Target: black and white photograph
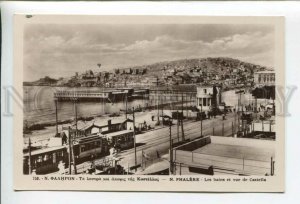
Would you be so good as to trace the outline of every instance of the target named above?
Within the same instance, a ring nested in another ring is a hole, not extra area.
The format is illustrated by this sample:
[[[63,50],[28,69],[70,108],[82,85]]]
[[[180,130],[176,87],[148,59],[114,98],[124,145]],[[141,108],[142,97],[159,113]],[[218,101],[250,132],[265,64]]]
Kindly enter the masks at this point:
[[[15,135],[16,151],[22,155],[18,161],[20,166],[18,174],[44,182],[82,178],[86,181],[109,178],[121,182],[130,178],[152,182],[159,181],[169,182],[202,181],[230,181],[226,178],[247,178],[267,183],[267,179],[279,178],[278,182],[282,180],[284,165],[284,125],[276,118],[280,107],[275,89],[282,84],[283,78],[282,56],[277,52],[283,39],[279,39],[282,19],[274,17],[257,19],[249,17],[244,22],[235,17],[228,18],[196,17],[181,21],[184,17],[108,17],[98,17],[91,21],[57,21],[50,16],[46,21],[34,21],[39,15],[18,15],[23,24],[20,49],[22,54],[21,70],[23,105],[22,130],[19,135]]]

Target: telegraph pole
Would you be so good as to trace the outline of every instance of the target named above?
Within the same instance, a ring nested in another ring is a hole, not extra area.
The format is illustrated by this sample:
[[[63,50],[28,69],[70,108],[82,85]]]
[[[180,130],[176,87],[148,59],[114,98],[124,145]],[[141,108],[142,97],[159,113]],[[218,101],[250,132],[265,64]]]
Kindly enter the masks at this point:
[[[182,116],[183,114],[183,91],[181,94],[181,100],[182,112]]]
[[[55,99],[55,106],[56,120],[56,136],[58,133],[58,106],[57,108],[58,104],[58,99]]]
[[[75,136],[77,137],[78,128],[77,123],[77,102],[75,99],[74,103],[75,111],[75,121],[76,129]]]
[[[74,173],[76,176],[77,172],[76,163],[74,152],[74,147],[72,143],[72,157],[74,169]]]
[[[202,103],[201,105],[201,115],[200,113],[201,118],[200,116],[201,122],[201,135],[199,136],[203,137],[203,133],[202,128],[203,130],[202,121],[203,121],[202,116],[203,116],[202,113]]]
[[[74,100],[75,112],[75,120],[76,126],[75,137],[79,136],[78,135],[78,127],[77,122],[78,124],[77,117],[77,99]],[[74,169],[74,173],[77,174],[76,162],[75,159],[74,150],[73,141],[71,141],[72,153],[72,157]]]
[[[29,174],[33,173],[32,172],[32,168],[31,153],[31,140],[29,136],[29,142],[28,146],[29,154]]]
[[[137,157],[136,146],[136,142],[135,127],[135,117],[134,113],[135,111],[133,106],[132,110],[133,108],[133,130],[134,142],[134,146],[135,160],[135,167],[137,164]],[[137,170],[136,168],[135,170]]]
[[[162,108],[162,118],[164,115],[164,99],[162,97],[162,104],[161,102]]]
[[[240,113],[241,99],[241,94],[245,92],[242,90],[240,90],[235,93],[239,94],[238,101],[238,111],[237,109],[238,117],[238,131],[240,131]]]
[[[157,103],[157,122],[158,126],[160,122],[159,115],[159,98],[157,90],[156,89]]]
[[[182,140],[185,141],[184,129],[183,124],[183,118],[181,118],[181,126],[182,136]]]
[[[69,125],[68,134],[69,132],[68,137],[69,151],[69,175],[73,174],[72,173],[72,166],[71,168],[72,163],[71,150],[72,152],[71,143],[71,129]]]
[[[182,138],[183,142],[185,139],[184,133],[183,122],[184,115],[183,106],[183,92],[181,92],[181,106],[182,112],[181,110],[182,114],[182,118],[179,120],[181,120],[181,124]]]
[[[128,96],[126,92],[126,96],[125,109],[125,115],[127,121],[127,110]]]
[[[172,124],[171,123],[173,122],[170,122],[169,125],[169,130],[170,144],[170,156],[169,154],[170,160],[169,175],[172,175],[173,171],[173,164],[172,166],[173,160],[172,162],[173,157],[172,146],[172,141],[171,128]]]
[[[239,94],[238,103],[238,112],[237,110],[238,116],[238,132],[240,129],[240,98],[241,94]]]
[[[180,123],[179,125],[180,122],[179,117],[179,113],[177,108],[177,133],[178,143],[179,141],[179,127]]]
[[[186,107],[186,115],[188,119],[188,95],[187,92],[185,97]]]

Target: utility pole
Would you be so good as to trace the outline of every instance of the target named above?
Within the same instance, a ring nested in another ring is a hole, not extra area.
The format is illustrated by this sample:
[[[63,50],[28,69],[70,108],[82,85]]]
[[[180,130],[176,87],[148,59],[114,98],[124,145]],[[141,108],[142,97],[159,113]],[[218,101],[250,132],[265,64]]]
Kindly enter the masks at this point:
[[[183,91],[181,94],[181,100],[182,112],[182,116],[183,114]]]
[[[179,115],[178,108],[177,110],[177,133],[178,143],[179,141],[179,126],[180,124]]]
[[[143,171],[144,169],[143,163],[144,163],[143,159],[144,155],[143,150],[142,148],[142,153],[141,157],[142,155],[141,160],[141,167]]]
[[[135,167],[137,164],[137,157],[136,146],[136,142],[135,127],[135,117],[134,113],[135,113],[134,107],[132,108],[133,110],[133,130],[134,142],[134,146],[135,160]],[[137,170],[136,168],[135,170]]]
[[[29,150],[29,174],[33,173],[32,172],[32,168],[31,153],[31,140],[29,136],[28,152]]]
[[[157,103],[157,122],[158,126],[160,122],[159,115],[159,96],[157,91],[156,89]]]
[[[203,122],[202,115],[203,117],[202,112],[202,103],[201,105],[201,112],[200,116],[201,122],[201,135],[199,136],[203,137],[203,132],[202,129],[203,131],[202,120]]]
[[[186,115],[188,119],[188,95],[187,92],[185,97],[186,107]]]
[[[71,140],[71,153],[74,169],[74,173],[76,176],[77,172],[76,163],[74,152],[74,149],[73,140]],[[76,126],[75,134],[75,138],[78,137],[78,126],[77,122],[78,124],[77,117],[77,99],[74,100],[75,116],[75,128]]]
[[[181,106],[182,112],[181,110],[182,116],[181,120],[180,118],[181,123],[181,127],[182,137],[182,141],[186,140],[185,139],[184,133],[183,122],[184,115],[183,106],[183,92],[181,92]]]
[[[77,137],[78,130],[77,121],[77,99],[74,100],[75,114],[75,124],[76,128],[75,137]]]
[[[181,125],[182,137],[182,141],[185,141],[184,129],[183,124],[183,118],[181,118]],[[183,115],[183,114],[182,113],[182,115]]]
[[[237,109],[238,117],[238,131],[240,131],[240,113],[241,99],[241,94],[245,92],[242,90],[240,90],[235,93],[239,94],[238,101],[238,111]]]
[[[236,133],[236,111],[234,114],[234,133]]]
[[[71,150],[72,152],[71,143],[71,129],[69,125],[68,134],[69,132],[68,137],[69,151],[69,175],[73,174],[72,173],[72,166],[71,168],[72,163]]]
[[[76,176],[77,172],[76,163],[74,152],[74,147],[72,143],[71,147],[72,145],[72,157],[74,169],[74,173]]]
[[[162,96],[162,104],[161,102],[162,108],[162,116],[164,116],[164,98]]]
[[[238,104],[238,108],[237,112],[238,116],[238,131],[240,131],[240,96],[241,96],[239,93]]]
[[[173,164],[172,166],[173,160],[172,162],[173,158],[172,145],[172,140],[171,127],[172,123],[171,125],[172,122],[170,122],[169,125],[169,135],[170,139],[169,137],[170,141],[170,151],[169,155],[170,154],[169,156],[170,160],[169,175],[172,175],[173,171]]]
[[[71,149],[70,154],[71,154],[74,168],[74,174],[77,174],[76,162],[74,152],[73,140],[71,138],[71,132],[70,135],[70,145]],[[76,126],[75,135],[74,134],[75,138],[78,137],[78,127],[77,112],[77,97],[74,101],[75,117],[75,128]]]
[[[126,96],[125,107],[125,115],[127,121],[127,110],[128,96],[126,92]]]
[[[55,106],[56,120],[56,136],[58,133],[58,106],[57,108],[58,104],[58,99],[55,99]]]

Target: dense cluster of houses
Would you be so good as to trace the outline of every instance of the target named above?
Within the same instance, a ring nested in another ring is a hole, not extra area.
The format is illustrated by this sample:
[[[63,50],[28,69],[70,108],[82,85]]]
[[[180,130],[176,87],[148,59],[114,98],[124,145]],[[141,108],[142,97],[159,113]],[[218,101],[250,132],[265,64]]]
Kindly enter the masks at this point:
[[[213,83],[222,84],[224,89],[230,89],[238,87],[239,88],[247,86],[253,86],[254,82],[254,73],[260,71],[265,71],[265,68],[260,66],[241,62],[237,60],[231,60],[220,58],[209,58],[200,60],[193,63],[172,63],[161,65],[163,64],[126,68],[118,68],[111,71],[103,71],[95,72],[89,70],[81,74],[76,73],[67,81],[62,82],[70,86],[89,86],[112,87],[130,87],[149,86],[147,87],[156,86],[170,86],[184,84],[200,84]],[[274,78],[270,77],[270,81]]]

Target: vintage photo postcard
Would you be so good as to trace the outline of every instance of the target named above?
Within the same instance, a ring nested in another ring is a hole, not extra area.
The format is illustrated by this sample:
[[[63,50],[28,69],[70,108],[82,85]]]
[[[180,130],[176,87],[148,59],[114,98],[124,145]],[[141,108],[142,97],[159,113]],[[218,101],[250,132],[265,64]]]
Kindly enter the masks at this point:
[[[15,14],[14,25],[14,89],[22,98],[23,106],[14,117],[14,190],[72,190],[105,191],[167,191],[190,192],[284,192],[285,140],[284,118],[280,116],[283,105],[277,90],[284,88],[284,17],[271,17],[147,16],[115,16],[37,15]]]

